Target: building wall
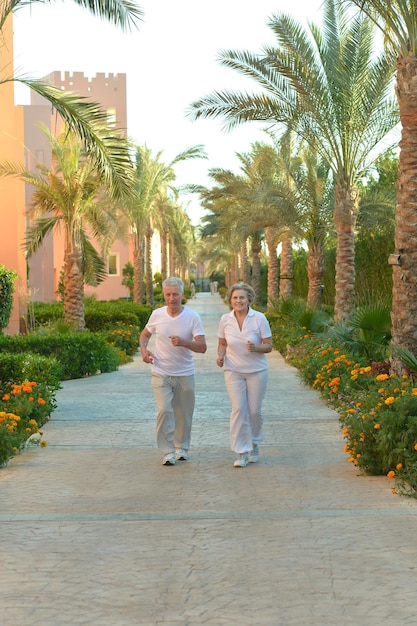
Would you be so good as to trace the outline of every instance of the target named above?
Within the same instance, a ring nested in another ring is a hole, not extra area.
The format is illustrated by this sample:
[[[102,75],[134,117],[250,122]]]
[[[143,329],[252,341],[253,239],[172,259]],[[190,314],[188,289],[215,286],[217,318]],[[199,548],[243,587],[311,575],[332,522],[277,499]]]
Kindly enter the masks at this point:
[[[51,166],[51,152],[50,145],[45,135],[38,126],[42,124],[49,129],[51,120],[50,111],[50,106],[41,105],[23,106],[24,122],[25,163],[29,170],[36,170],[37,164],[41,163],[49,167]],[[45,240],[41,248],[28,260],[28,291],[31,301],[53,302],[54,298],[54,272],[53,237],[51,233]],[[25,185],[25,204],[28,209],[31,199],[32,189],[29,185]],[[26,227],[30,227],[31,221],[27,216]]]
[[[63,91],[74,92],[83,97],[88,98],[99,103],[103,109],[110,113],[114,108],[114,125],[127,135],[127,113],[126,90],[126,74],[112,74],[98,73],[93,77],[86,77],[83,72],[54,71],[42,79]],[[45,104],[45,100],[36,93],[31,93],[31,104]],[[52,126],[53,132],[59,132]]]
[[[6,330],[7,333],[14,334],[20,331],[26,312],[27,295],[26,290],[26,262],[21,246],[25,233],[25,190],[22,182],[13,177],[0,178],[0,230],[1,236],[0,261],[7,269],[16,271],[19,277],[16,282],[13,309],[9,326]],[[18,163],[22,163],[24,158],[23,141],[23,108],[14,106],[14,86],[11,82],[0,84],[0,160],[7,160]],[[2,71],[13,75],[13,52],[12,17],[10,16],[2,29],[1,54]]]
[[[108,121],[127,135],[126,75],[98,73],[95,77],[87,77],[81,72],[55,71],[42,79],[63,91],[76,93],[99,103],[108,115]],[[30,290],[34,301],[51,301],[56,298],[63,265],[64,253],[64,241],[63,232],[56,233],[46,241],[39,252],[29,261]],[[51,160],[49,144],[42,133],[35,125],[41,120],[55,134],[60,134],[64,122],[51,110],[51,105],[36,93],[31,92],[31,105],[25,107],[25,143],[27,147],[28,159],[35,159],[30,168],[36,167],[36,155],[40,156],[46,164]],[[129,289],[122,285],[122,270],[129,259],[129,247],[127,242],[115,241],[110,253],[111,259],[117,259],[117,272],[111,274],[99,285],[93,288],[85,286],[85,295],[93,295],[101,300],[116,299],[129,296]],[[30,203],[30,191],[26,201]]]

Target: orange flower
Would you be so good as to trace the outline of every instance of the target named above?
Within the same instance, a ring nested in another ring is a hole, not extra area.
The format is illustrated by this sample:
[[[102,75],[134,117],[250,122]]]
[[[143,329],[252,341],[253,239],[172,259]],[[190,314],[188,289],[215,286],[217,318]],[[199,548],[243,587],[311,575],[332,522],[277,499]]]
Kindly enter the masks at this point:
[[[41,398],[40,399],[39,397],[37,401],[39,405],[43,405],[42,406],[46,404],[45,400]]]
[[[397,470],[402,469],[403,465],[402,463],[398,463],[396,466],[396,468]]]
[[[391,396],[391,397],[386,398],[384,402],[385,402],[386,405],[390,405],[394,403],[395,402],[395,398]]]
[[[377,422],[374,426],[374,429],[380,429],[381,425],[378,423]]]
[[[395,477],[395,471],[392,470],[388,472],[387,476],[388,478],[392,478]]]
[[[4,395],[2,399],[3,401],[7,401],[10,400],[10,393],[9,395],[8,393]]]

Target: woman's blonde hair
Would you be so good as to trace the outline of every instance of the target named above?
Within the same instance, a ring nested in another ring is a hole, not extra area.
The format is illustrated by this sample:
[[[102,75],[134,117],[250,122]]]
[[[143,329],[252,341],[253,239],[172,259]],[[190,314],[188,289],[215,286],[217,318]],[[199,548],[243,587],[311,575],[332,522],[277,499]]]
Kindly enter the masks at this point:
[[[226,299],[229,305],[231,305],[231,298],[234,291],[239,290],[243,290],[246,292],[249,304],[250,306],[254,302],[256,295],[253,287],[246,283],[242,282],[239,282],[232,285],[228,290],[227,294]]]

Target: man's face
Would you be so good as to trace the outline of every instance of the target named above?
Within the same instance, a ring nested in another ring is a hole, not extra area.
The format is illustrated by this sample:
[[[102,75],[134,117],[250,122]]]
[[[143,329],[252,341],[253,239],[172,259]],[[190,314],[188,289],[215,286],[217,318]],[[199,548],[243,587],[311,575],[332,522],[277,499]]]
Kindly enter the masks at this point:
[[[182,300],[182,294],[181,290],[177,287],[173,286],[166,286],[164,289],[164,298],[167,305],[170,309],[177,309],[181,306]]]

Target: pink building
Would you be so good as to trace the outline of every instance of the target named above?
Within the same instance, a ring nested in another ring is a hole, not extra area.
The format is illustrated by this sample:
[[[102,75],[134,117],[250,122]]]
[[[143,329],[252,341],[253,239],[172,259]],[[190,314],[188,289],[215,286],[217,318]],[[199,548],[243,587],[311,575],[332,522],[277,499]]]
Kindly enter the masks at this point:
[[[55,71],[43,79],[63,91],[76,93],[99,103],[106,112],[109,124],[127,134],[126,74],[98,74],[90,79],[80,72],[62,72]],[[53,301],[56,295],[63,265],[63,237],[55,233],[29,261],[28,286],[31,301]],[[37,126],[41,122],[55,134],[59,134],[62,127],[62,121],[51,109],[51,105],[37,94],[32,92],[30,105],[24,107],[24,136],[27,166],[33,169],[38,161],[50,165],[51,153],[47,139]],[[122,285],[122,271],[129,259],[129,246],[127,241],[115,241],[107,260],[108,276],[101,284],[94,288],[85,287],[86,296],[94,294],[100,300],[109,300],[129,296],[129,289]],[[25,202],[30,203],[30,190],[28,188]]]
[[[23,184],[18,180],[9,177],[0,179],[0,263],[10,270],[15,270],[19,276],[15,286],[15,297],[8,332],[14,334],[20,331],[21,323],[26,311],[26,261],[21,247],[25,236],[25,192]],[[0,160],[6,160],[22,163],[24,159],[23,142],[23,110],[14,106],[14,87],[13,82],[0,84]],[[9,17],[2,29],[1,56],[1,61],[4,74],[8,71],[13,75],[13,50],[12,21]]]
[[[51,235],[38,252],[27,264],[23,249],[27,226],[27,208],[30,204],[31,192],[18,178],[0,178],[0,263],[10,270],[15,270],[19,276],[16,282],[13,309],[9,326],[6,332],[13,334],[25,331],[25,320],[27,316],[28,301],[51,301],[55,300],[63,264],[63,242],[58,233]],[[31,95],[31,105],[16,107],[14,101],[14,82],[0,84],[0,161],[5,160],[25,164],[31,169],[35,169],[37,163],[51,164],[51,151],[48,141],[38,127],[40,121],[56,135],[60,132],[63,123],[51,109],[51,105],[35,93]],[[101,72],[91,79],[80,72],[62,72],[55,71],[45,79],[63,91],[72,91],[99,103],[106,112],[110,124],[127,133],[126,74],[108,75]],[[129,259],[129,242],[116,240],[108,257],[108,276],[97,288],[86,288],[86,295],[95,294],[98,299],[107,300],[129,296],[129,289],[122,285],[122,271]],[[13,23],[11,15],[2,29],[2,46],[1,59],[3,70],[13,76]],[[156,264],[154,271],[160,271]]]

